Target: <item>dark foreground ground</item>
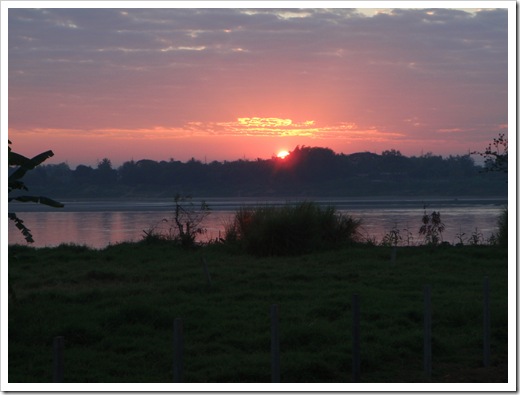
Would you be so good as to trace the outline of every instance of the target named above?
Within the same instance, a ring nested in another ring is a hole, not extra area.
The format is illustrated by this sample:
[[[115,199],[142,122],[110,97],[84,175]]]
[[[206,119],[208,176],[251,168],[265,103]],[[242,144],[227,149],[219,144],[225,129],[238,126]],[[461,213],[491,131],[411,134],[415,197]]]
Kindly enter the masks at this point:
[[[360,299],[360,382],[423,382],[428,380],[423,373],[423,285],[431,285],[432,325],[432,382],[507,382],[508,336],[507,279],[507,250],[489,246],[398,248],[394,263],[389,248],[361,246],[295,257],[257,258],[228,250],[222,246],[210,246],[189,252],[163,243],[154,245],[139,243],[112,246],[100,251],[74,246],[40,249],[9,246],[9,382],[52,382],[52,345],[54,336],[63,336],[65,340],[64,382],[172,382],[173,324],[175,318],[182,318],[184,325],[184,380],[188,382],[269,382],[271,378],[270,355],[270,306],[277,303],[280,311],[281,382],[348,382],[352,380],[352,294],[358,294]],[[483,281],[487,275],[490,286],[491,334],[491,367],[483,368]],[[200,261],[205,257],[211,284]]]

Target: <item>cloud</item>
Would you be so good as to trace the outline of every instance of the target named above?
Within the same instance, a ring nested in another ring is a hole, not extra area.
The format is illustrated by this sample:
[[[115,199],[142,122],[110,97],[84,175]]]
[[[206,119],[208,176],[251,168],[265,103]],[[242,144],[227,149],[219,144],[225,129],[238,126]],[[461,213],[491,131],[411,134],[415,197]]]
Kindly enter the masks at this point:
[[[73,59],[91,58],[102,62],[110,52],[119,52],[118,56],[110,58],[112,66],[145,61],[152,66],[167,65],[169,61],[195,63],[201,59],[189,54],[169,53],[168,49],[197,49],[213,55],[223,56],[222,61],[236,61],[232,54],[234,47],[247,50],[250,59],[258,60],[268,54],[262,63],[278,64],[277,60],[303,60],[324,63],[323,56],[343,53],[347,64],[382,64],[386,67],[393,62],[399,67],[413,63],[430,65],[434,70],[448,63],[453,67],[464,63],[453,62],[459,57],[478,56],[481,61],[489,54],[506,53],[505,40],[507,36],[506,11],[481,11],[474,15],[459,10],[393,10],[391,14],[378,14],[369,18],[348,10],[258,10],[252,13],[245,10],[205,9],[201,10],[185,9],[155,10],[70,9],[32,10],[10,10],[10,53],[16,61],[18,56],[33,56],[32,61],[38,62],[37,54],[46,53],[50,59],[66,54]],[[302,16],[289,18],[279,16],[285,14]]]
[[[243,117],[231,122],[204,122],[196,121],[188,122],[179,127],[156,126],[149,128],[119,129],[111,128],[89,129],[66,129],[50,128],[12,129],[11,133],[36,136],[71,137],[84,137],[88,139],[108,138],[112,140],[172,140],[199,137],[272,137],[285,138],[290,137],[309,138],[317,140],[335,140],[375,142],[381,142],[404,138],[403,133],[378,130],[374,127],[363,129],[353,122],[342,122],[328,125],[316,123],[312,120],[294,122],[290,119],[250,117]]]
[[[417,9],[383,9],[371,15],[352,9],[45,9],[9,9],[9,121],[13,129],[39,129],[104,131],[125,130],[124,136],[144,135],[156,125],[163,125],[160,134],[177,136],[189,133],[237,133],[272,136],[290,135],[292,130],[310,136],[362,138],[371,135],[373,139],[401,138],[405,135],[427,140],[432,131],[474,130],[483,134],[481,127],[507,122],[507,10]],[[315,120],[315,126],[294,123],[286,128],[246,127],[235,123],[238,117]],[[356,130],[346,128],[347,124],[356,124]]]
[[[444,129],[439,129],[435,132],[440,133],[459,133],[466,132],[474,130],[475,129],[459,128],[446,128]]]

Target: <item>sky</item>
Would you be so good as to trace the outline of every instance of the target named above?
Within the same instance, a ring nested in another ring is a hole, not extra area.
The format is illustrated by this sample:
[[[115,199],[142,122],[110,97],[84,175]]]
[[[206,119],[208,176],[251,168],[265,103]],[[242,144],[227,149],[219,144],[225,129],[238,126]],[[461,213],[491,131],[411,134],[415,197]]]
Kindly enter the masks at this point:
[[[227,160],[269,158],[283,150],[291,150],[298,145],[328,147],[338,153],[373,152],[395,149],[411,157],[431,152],[436,155],[463,155],[471,151],[482,151],[500,133],[508,132],[508,12],[506,8],[400,8],[372,9],[304,7],[300,8],[251,8],[243,1],[240,8],[125,8],[125,3],[113,3],[115,8],[45,8],[45,0],[39,8],[8,8],[8,130],[13,150],[29,157],[51,148],[56,155],[47,163],[67,162],[71,167],[81,164],[94,165],[106,156],[117,166],[130,159],[223,161]]]

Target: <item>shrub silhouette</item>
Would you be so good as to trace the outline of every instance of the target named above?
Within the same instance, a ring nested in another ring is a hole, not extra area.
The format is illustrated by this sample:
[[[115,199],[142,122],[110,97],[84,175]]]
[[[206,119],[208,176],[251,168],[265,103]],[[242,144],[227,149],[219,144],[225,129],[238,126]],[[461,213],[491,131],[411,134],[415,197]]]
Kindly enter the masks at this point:
[[[176,194],[174,199],[175,205],[174,215],[171,219],[164,218],[155,225],[147,230],[143,230],[145,242],[151,243],[155,242],[172,241],[178,243],[186,248],[191,248],[196,246],[195,242],[197,234],[203,234],[207,231],[201,224],[210,213],[210,208],[203,200],[198,208],[193,204],[191,195],[184,195]],[[158,230],[158,226],[165,223],[168,224],[168,229]]]
[[[237,211],[233,222],[226,228],[225,237],[227,242],[234,242],[240,245],[247,252],[258,256],[281,255],[297,255],[336,247],[358,241],[360,237],[358,230],[361,224],[360,220],[338,213],[334,207],[323,208],[312,202],[304,202],[294,205],[287,205],[280,207],[269,206],[252,208],[242,208]]]
[[[445,229],[445,226],[441,219],[440,212],[433,211],[430,215],[426,213],[426,206],[424,209],[424,214],[422,218],[422,222],[423,224],[419,230],[419,234],[424,236],[424,240],[425,244],[430,245],[436,246],[442,242],[442,234]]]

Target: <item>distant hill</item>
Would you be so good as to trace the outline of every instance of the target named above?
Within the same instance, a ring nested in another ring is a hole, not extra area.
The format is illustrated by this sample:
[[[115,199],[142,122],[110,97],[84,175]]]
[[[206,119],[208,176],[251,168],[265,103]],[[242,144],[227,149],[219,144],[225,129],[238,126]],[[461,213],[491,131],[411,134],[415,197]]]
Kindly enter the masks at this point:
[[[176,193],[187,194],[200,197],[223,197],[314,196],[350,197],[355,196],[507,196],[507,174],[495,172],[485,172],[481,166],[477,166],[469,155],[444,157],[428,154],[417,157],[407,157],[395,150],[384,151],[381,155],[368,152],[355,153],[350,155],[338,154],[327,148],[298,146],[284,159],[279,158],[203,163],[195,159],[185,162],[172,160],[159,162],[146,159],[126,162],[118,168],[113,168],[110,159],[103,159],[95,168],[79,164],[74,171],[65,163],[54,165],[42,165],[27,173],[25,180],[32,194],[40,193],[58,197],[173,197]]]

